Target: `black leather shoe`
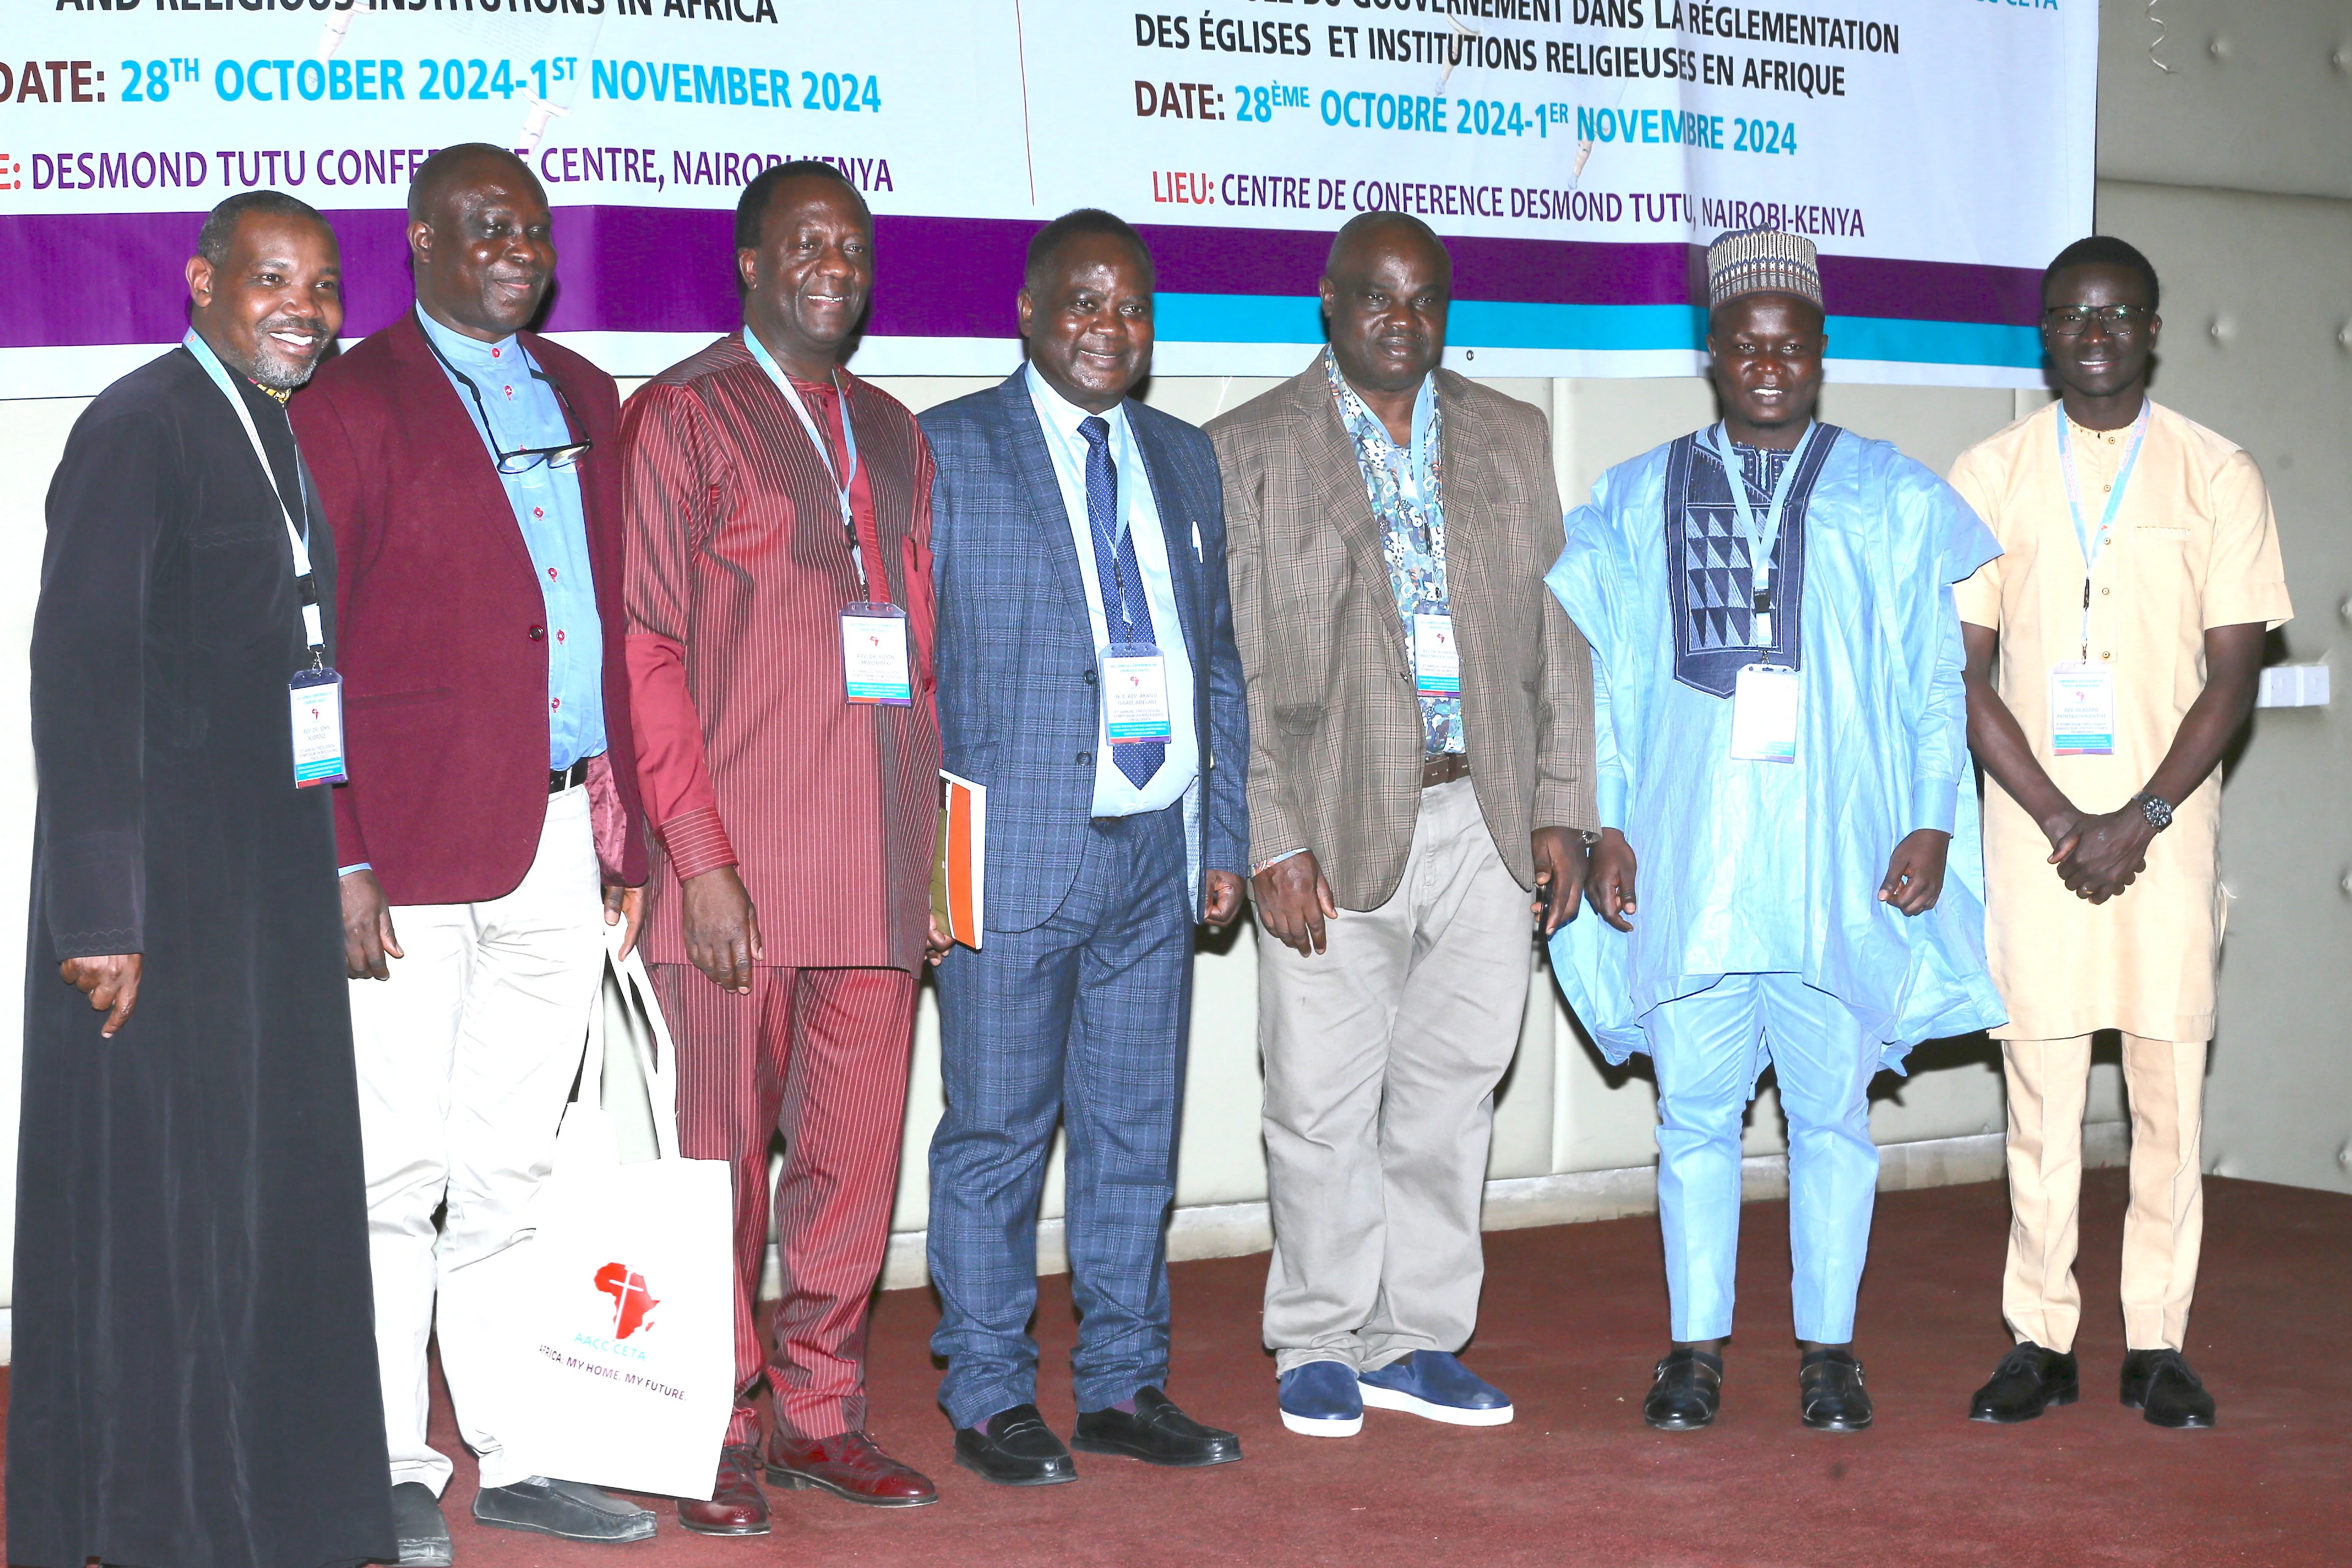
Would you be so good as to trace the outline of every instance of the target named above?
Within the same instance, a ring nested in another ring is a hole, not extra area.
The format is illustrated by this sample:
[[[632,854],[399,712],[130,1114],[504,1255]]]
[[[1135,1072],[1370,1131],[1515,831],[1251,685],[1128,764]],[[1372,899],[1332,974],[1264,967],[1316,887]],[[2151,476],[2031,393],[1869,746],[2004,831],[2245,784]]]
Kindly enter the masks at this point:
[[[2000,1363],[1990,1380],[1974,1394],[1969,1419],[1999,1424],[2015,1424],[2036,1418],[2049,1406],[2073,1405],[2079,1397],[2078,1364],[2074,1354],[2052,1352],[2031,1342],[2018,1343]]]
[[[1668,1431],[1693,1430],[1711,1425],[1719,1409],[1723,1363],[1718,1354],[1689,1349],[1675,1349],[1654,1364],[1653,1386],[1643,1405],[1643,1417],[1652,1428]]]
[[[472,1512],[478,1523],[498,1528],[544,1534],[568,1540],[603,1543],[622,1543],[651,1539],[657,1533],[654,1512],[581,1483],[531,1477],[517,1484],[478,1491]]]
[[[2127,1407],[2141,1408],[2147,1423],[2168,1428],[2210,1428],[2216,1422],[2215,1402],[2178,1351],[2169,1349],[2127,1352],[2122,1370],[2121,1403]]]
[[[451,1568],[454,1560],[452,1540],[436,1496],[428,1486],[418,1482],[404,1482],[392,1488],[392,1505],[400,1568]]]
[[[1874,1415],[1871,1400],[1864,1386],[1864,1367],[1843,1347],[1826,1347],[1805,1353],[1800,1364],[1801,1415],[1808,1428],[1832,1431],[1857,1431],[1869,1427]]]
[[[1132,1413],[1113,1408],[1079,1414],[1069,1446],[1078,1450],[1125,1457],[1160,1466],[1185,1468],[1205,1467],[1238,1461],[1243,1456],[1237,1435],[1197,1423],[1188,1416],[1159,1388],[1148,1386],[1135,1394]]]
[[[1045,1424],[1036,1406],[1024,1403],[996,1414],[978,1427],[956,1429],[954,1439],[955,1462],[991,1481],[1008,1486],[1042,1486],[1075,1481],[1078,1477],[1071,1453]]]

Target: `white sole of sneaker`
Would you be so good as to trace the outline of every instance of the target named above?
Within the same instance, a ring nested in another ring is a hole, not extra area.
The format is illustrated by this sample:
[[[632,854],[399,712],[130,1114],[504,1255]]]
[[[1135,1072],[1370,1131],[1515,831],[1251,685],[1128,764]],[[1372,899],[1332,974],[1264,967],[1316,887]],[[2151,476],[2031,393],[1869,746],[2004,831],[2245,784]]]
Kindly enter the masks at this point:
[[[1399,1411],[1444,1424],[1469,1426],[1494,1426],[1512,1423],[1516,1410],[1511,1405],[1487,1409],[1470,1409],[1437,1405],[1404,1393],[1365,1382],[1359,1390],[1366,1406]]]
[[[1296,1415],[1286,1410],[1279,1411],[1283,1425],[1291,1432],[1310,1436],[1340,1438],[1355,1436],[1360,1433],[1363,1424],[1361,1415],[1351,1418],[1318,1418]]]

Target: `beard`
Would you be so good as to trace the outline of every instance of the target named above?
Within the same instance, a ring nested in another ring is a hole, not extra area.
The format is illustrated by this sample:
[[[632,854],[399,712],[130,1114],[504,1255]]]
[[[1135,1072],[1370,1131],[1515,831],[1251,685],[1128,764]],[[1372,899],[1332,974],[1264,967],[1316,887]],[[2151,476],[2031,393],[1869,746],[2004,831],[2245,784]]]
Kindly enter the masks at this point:
[[[287,393],[303,386],[310,379],[327,343],[322,337],[318,349],[308,355],[293,355],[268,335],[275,331],[304,331],[313,324],[299,318],[274,316],[260,322],[257,330],[254,363],[237,369],[262,386]]]

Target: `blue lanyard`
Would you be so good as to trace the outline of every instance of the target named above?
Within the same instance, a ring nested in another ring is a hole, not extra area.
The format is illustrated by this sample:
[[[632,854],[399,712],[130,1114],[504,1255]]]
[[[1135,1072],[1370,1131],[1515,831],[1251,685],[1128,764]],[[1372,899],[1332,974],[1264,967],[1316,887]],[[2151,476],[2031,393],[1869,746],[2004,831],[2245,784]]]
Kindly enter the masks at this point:
[[[2062,402],[2055,410],[2057,448],[2074,530],[2084,559],[2085,574],[2082,611],[2082,657],[2086,662],[2092,577],[2107,542],[2151,419],[2152,402],[2145,400],[2132,427],[2132,436],[2112,486],[2097,533],[2094,536],[2086,526],[2076,469],[2071,455],[2070,423]]]
[[[1725,425],[1700,431],[1696,443],[1717,459],[1724,471],[1740,528],[1749,546],[1752,599],[1751,607],[1759,613],[1770,613],[1769,586],[1770,557],[1780,537],[1784,509],[1795,478],[1820,425],[1811,421],[1790,456],[1770,495],[1765,521],[1759,528],[1748,498],[1747,479],[1732,448]]]

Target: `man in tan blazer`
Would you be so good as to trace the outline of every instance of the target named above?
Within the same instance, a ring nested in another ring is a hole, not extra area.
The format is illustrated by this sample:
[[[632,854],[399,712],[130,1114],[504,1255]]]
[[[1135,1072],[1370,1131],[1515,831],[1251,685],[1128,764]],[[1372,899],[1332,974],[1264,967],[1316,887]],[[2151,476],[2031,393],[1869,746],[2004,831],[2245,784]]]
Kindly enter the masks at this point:
[[[1319,287],[1331,345],[1296,378],[1209,424],[1225,484],[1229,572],[1252,730],[1248,773],[1254,901],[1271,942],[1260,948],[1260,1014],[1275,1248],[1265,1310],[1265,1342],[1276,1352],[1285,1426],[1309,1436],[1353,1436],[1367,1404],[1464,1426],[1507,1423],[1511,1402],[1455,1359],[1473,1331],[1483,1273],[1479,1218],[1495,1087],[1514,1056],[1529,984],[1529,896],[1545,935],[1573,916],[1595,829],[1590,650],[1541,581],[1564,542],[1544,416],[1440,368],[1451,283],[1450,257],[1428,226],[1402,214],[1365,214],[1339,231]]]

